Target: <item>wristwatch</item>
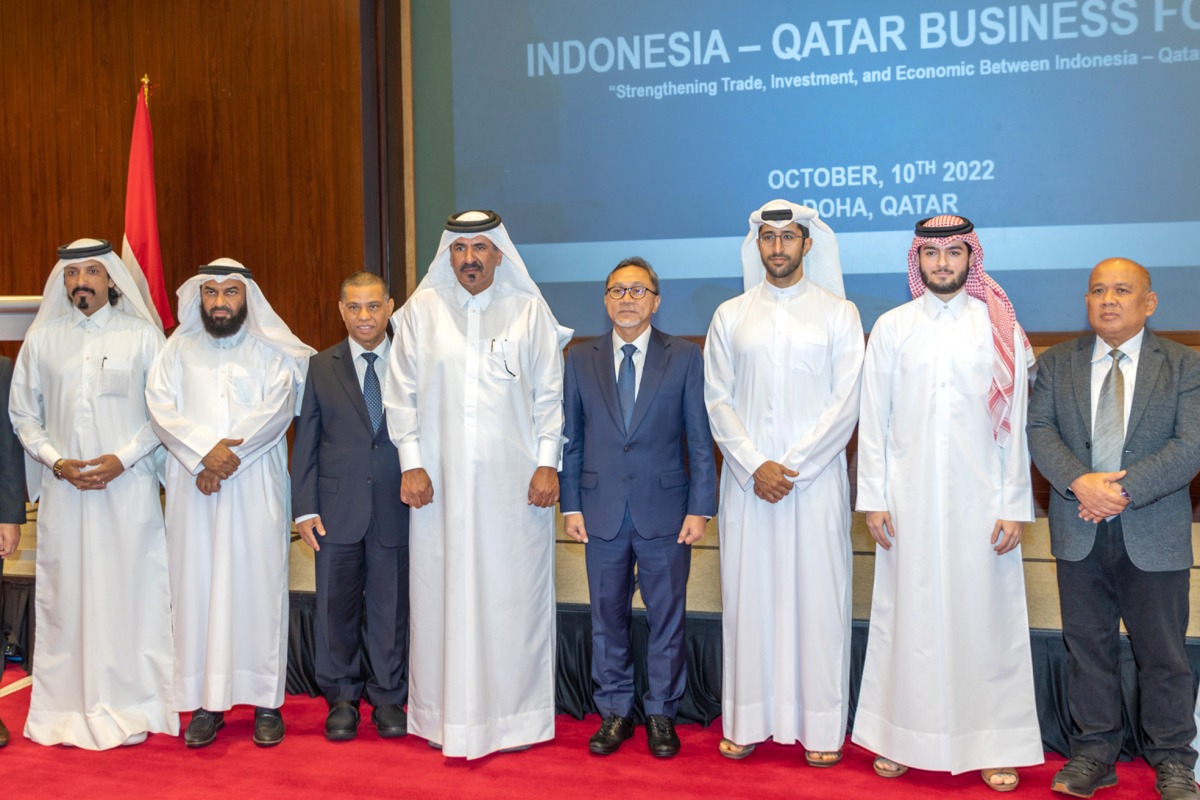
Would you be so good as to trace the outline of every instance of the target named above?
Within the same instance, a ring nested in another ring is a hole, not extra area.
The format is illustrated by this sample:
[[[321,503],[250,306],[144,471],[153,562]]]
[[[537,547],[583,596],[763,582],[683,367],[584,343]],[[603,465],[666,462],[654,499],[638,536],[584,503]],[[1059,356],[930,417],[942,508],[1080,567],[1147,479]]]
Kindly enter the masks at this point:
[[[60,458],[52,465],[52,470],[54,477],[58,480],[64,480],[63,468],[66,458]]]

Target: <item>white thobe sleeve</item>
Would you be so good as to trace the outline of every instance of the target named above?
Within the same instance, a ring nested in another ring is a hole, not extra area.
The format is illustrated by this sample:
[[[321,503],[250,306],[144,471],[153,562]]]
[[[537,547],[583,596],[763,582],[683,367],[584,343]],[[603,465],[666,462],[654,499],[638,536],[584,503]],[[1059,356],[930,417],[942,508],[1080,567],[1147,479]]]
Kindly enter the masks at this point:
[[[267,384],[264,388],[263,397],[252,412],[236,422],[227,437],[233,439],[243,439],[242,443],[230,448],[241,461],[239,471],[276,445],[285,434],[294,417],[296,404],[295,373],[291,357],[278,353],[269,362],[264,372]]]
[[[419,342],[414,310],[406,303],[393,318],[394,338],[390,349],[388,366],[382,397],[386,415],[389,437],[398,450],[401,469],[406,471],[423,467],[420,448],[420,429],[417,402],[418,362]],[[437,398],[427,398],[432,402],[437,402]]]
[[[1000,519],[1025,522],[1034,522],[1034,511],[1030,459],[1026,429],[1029,387],[1029,367],[1026,363],[1024,344],[1020,330],[1016,329],[1014,333],[1015,340],[1014,391],[1011,401],[1010,429],[1011,434],[1001,456],[1003,463],[1003,486]]]
[[[893,372],[898,367],[893,328],[880,320],[874,327],[866,348],[861,391],[861,408],[858,426],[857,475],[857,511],[888,511],[886,499],[886,450],[892,415]]]
[[[531,349],[532,419],[534,430],[538,438],[537,467],[551,467],[557,471],[560,467],[563,444],[563,355],[558,343],[557,325],[540,303],[535,305],[530,326]]]
[[[852,303],[838,303],[830,320],[830,360],[831,392],[827,403],[815,422],[800,439],[790,448],[781,461],[784,466],[800,473],[792,482],[803,491],[839,454],[844,451],[858,420],[861,378],[864,353],[864,338],[857,308]]]
[[[45,427],[43,399],[39,376],[38,357],[38,340],[28,340],[21,349],[15,363],[9,398],[9,413],[12,424],[23,446],[30,455],[45,466],[51,467],[62,455],[51,442]]]
[[[177,406],[178,386],[181,381],[178,347],[167,346],[163,348],[150,371],[146,386],[146,399],[154,431],[166,447],[191,474],[200,472],[202,459],[223,437],[183,415]]]
[[[160,446],[160,442],[148,417],[145,422],[130,441],[115,450],[113,454],[120,460],[124,468],[128,469]],[[139,376],[144,384],[148,376],[149,371],[163,348],[165,341],[162,333],[156,329],[148,330],[141,338],[140,346],[142,351],[140,363],[145,365],[143,374]],[[101,454],[93,454],[84,456],[90,458]],[[137,402],[136,397],[130,402]]]
[[[736,376],[730,341],[731,332],[722,309],[718,309],[709,328],[704,349],[705,379],[705,401],[713,437],[734,477],[742,488],[746,489],[756,469],[767,460],[751,440],[733,404],[732,389]]]

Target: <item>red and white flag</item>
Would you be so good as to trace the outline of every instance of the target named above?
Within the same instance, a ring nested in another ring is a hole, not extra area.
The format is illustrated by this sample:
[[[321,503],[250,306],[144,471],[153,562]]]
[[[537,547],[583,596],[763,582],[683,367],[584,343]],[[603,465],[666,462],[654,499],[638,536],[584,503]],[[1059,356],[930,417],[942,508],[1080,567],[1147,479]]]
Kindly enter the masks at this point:
[[[153,159],[153,141],[148,106],[149,82],[145,76],[142,80],[143,88],[138,92],[131,142],[125,212],[125,230],[121,257],[137,282],[149,308],[157,314],[160,326],[165,330],[175,326],[164,280],[158,230]]]

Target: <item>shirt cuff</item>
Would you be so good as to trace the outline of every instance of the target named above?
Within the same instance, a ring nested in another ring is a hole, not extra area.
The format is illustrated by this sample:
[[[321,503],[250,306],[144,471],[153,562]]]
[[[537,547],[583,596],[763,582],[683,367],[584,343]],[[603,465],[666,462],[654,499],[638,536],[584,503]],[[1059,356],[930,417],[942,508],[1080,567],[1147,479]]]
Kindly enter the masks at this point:
[[[294,520],[295,524],[299,525],[298,524],[307,520],[319,517],[319,514],[306,514],[296,517]]]
[[[540,439],[538,449],[538,458],[537,463],[538,467],[549,467],[557,470],[559,465],[562,448],[560,436],[552,439]]]
[[[421,457],[420,446],[418,440],[400,444],[398,450],[401,468],[402,471],[408,471],[414,469],[423,468],[423,463]]]
[[[582,515],[582,511],[561,511],[562,516],[566,517],[572,515]]]
[[[51,444],[47,441],[38,449],[38,460],[46,466],[51,467],[62,457],[61,453]]]

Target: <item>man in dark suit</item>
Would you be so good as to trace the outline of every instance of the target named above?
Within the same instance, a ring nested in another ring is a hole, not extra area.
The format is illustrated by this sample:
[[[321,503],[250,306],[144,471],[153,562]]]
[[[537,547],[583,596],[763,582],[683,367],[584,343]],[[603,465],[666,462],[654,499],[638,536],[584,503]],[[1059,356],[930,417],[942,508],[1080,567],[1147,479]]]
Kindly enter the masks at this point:
[[[630,258],[620,262],[607,278],[605,305],[614,330],[573,347],[567,355],[564,377],[565,422],[561,504],[567,536],[584,544],[592,615],[592,674],[602,725],[588,744],[593,753],[609,755],[633,734],[633,668],[630,643],[631,603],[636,581],[646,607],[650,634],[648,649],[648,691],[643,698],[649,748],[654,757],[673,757],[680,748],[673,721],[686,681],[684,641],[686,594],[692,544],[702,538],[707,519],[716,513],[714,449],[703,398],[703,361],[697,345],[653,329],[649,322],[660,304],[658,275],[642,258]]]
[[[390,341],[385,332],[394,304],[382,279],[376,274],[358,271],[343,282],[339,307],[350,337],[312,358],[295,432],[292,468],[293,512],[300,535],[316,552],[316,680],[329,705],[325,734],[330,741],[353,739],[358,731],[360,697],[365,693],[373,709],[372,719],[381,737],[397,737],[407,733],[407,633],[409,617],[408,509],[400,500],[400,470],[398,453],[388,437],[381,397]],[[365,641],[360,641],[364,612],[366,620]]]
[[[0,571],[2,571],[2,559],[14,554],[19,544],[22,524],[26,521],[24,457],[22,447],[9,419],[8,410],[8,401],[13,371],[13,361],[6,357],[0,357],[0,433]],[[0,720],[0,747],[6,746],[9,740],[9,732]],[[0,653],[0,673],[4,667],[2,653]]]
[[[1148,272],[1134,261],[1116,258],[1100,262],[1091,273],[1086,300],[1089,322],[1095,333],[1051,348],[1041,357],[1028,415],[1029,446],[1036,465],[1051,484],[1050,527],[1068,659],[1067,703],[1075,726],[1070,738],[1071,758],[1053,779],[1052,790],[1083,798],[1117,782],[1114,766],[1122,742],[1122,718],[1119,687],[1119,620],[1123,619],[1135,654],[1140,695],[1140,723],[1146,739],[1145,757],[1157,772],[1157,788],[1164,800],[1198,797],[1193,771],[1197,755],[1191,744],[1196,732],[1192,712],[1195,698],[1185,648],[1189,609],[1189,570],[1192,564],[1190,482],[1200,469],[1200,353],[1155,335],[1144,326],[1158,305]]]

